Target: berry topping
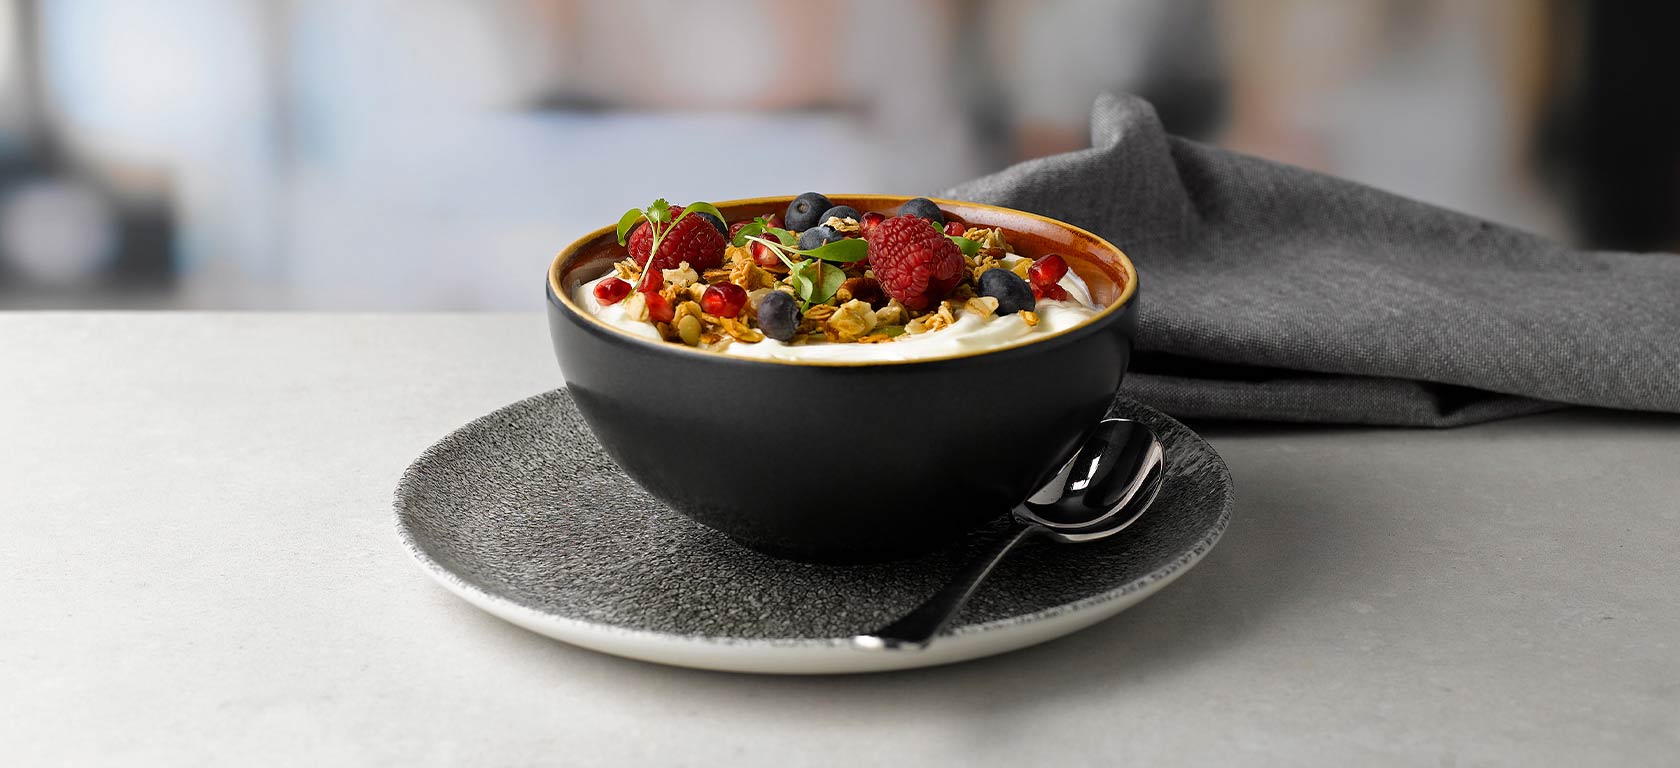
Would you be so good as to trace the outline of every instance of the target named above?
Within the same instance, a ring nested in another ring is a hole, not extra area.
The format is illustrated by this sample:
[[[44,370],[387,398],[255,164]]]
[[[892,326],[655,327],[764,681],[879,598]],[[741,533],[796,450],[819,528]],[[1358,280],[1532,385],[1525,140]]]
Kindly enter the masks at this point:
[[[1052,285],[1057,283],[1068,273],[1068,265],[1062,257],[1056,254],[1048,254],[1032,262],[1028,269],[1028,278],[1034,286]]]
[[[718,231],[722,235],[727,239],[733,235],[728,229],[722,219],[709,213],[702,212],[702,213],[695,214],[705,219],[713,225]]]
[[[664,279],[663,275],[657,272],[644,272],[635,285],[636,290],[645,293],[657,293],[664,287]]]
[[[964,223],[957,221],[949,221],[944,226],[944,234],[951,236],[961,236],[965,234],[967,228]]]
[[[1038,299],[1065,300],[1069,300],[1069,295],[1065,289],[1060,285],[1056,283],[1049,283],[1041,285],[1033,285],[1032,290],[1034,297]]]
[[[715,268],[722,264],[727,243],[722,230],[714,225],[705,214],[689,216],[676,221],[683,211],[682,206],[670,206],[670,215],[674,223],[662,237],[658,255],[653,264],[653,269],[672,269],[685,261],[697,271]],[[647,267],[654,234],[644,221],[629,233],[628,250],[637,264]]]
[[[843,235],[835,229],[825,225],[819,225],[805,230],[800,234],[797,247],[801,250],[813,250],[827,243],[843,239]]]
[[[834,207],[827,197],[815,192],[807,192],[794,199],[787,208],[785,215],[786,228],[795,231],[803,231],[823,222],[818,216]]]
[[[996,298],[998,302],[996,314],[1007,315],[1024,310],[1032,310],[1036,304],[1036,296],[1028,282],[1007,269],[995,268],[982,272],[979,282],[979,295]]]
[[[899,216],[884,221],[872,229],[867,236],[870,264],[885,293],[912,310],[921,310],[937,302],[961,280],[967,271],[960,249],[938,230],[928,226],[925,220],[910,216]]]
[[[924,219],[942,225],[946,222],[944,215],[937,205],[927,198],[918,197],[905,202],[899,209],[898,215],[902,217],[907,216],[912,216]]]
[[[802,318],[802,314],[794,297],[782,291],[771,291],[760,301],[757,318],[760,330],[770,338],[786,342],[793,337],[797,331]]]
[[[615,304],[627,297],[632,291],[632,285],[626,281],[616,277],[609,277],[597,283],[593,289],[593,293],[598,302],[603,306]]]
[[[861,222],[862,215],[855,209],[849,206],[835,206],[830,208],[820,215],[818,222],[826,224],[830,218],[850,219]]]
[[[733,238],[738,234],[740,230],[746,227],[751,221],[747,220],[743,220],[730,225],[726,237],[733,242]]]
[[[873,211],[863,215],[860,221],[860,227],[862,232],[866,234],[879,224],[886,219],[886,215]]]
[[[700,303],[704,312],[718,317],[731,318],[738,316],[748,301],[747,291],[740,286],[732,283],[716,283],[706,287],[702,294]]]
[[[652,292],[645,292],[643,296],[649,312],[649,320],[656,323],[670,323],[674,317],[674,308],[670,301],[660,294]]]
[[[769,268],[780,266],[782,263],[775,250],[761,242],[751,241],[750,252],[754,260],[760,267]]]

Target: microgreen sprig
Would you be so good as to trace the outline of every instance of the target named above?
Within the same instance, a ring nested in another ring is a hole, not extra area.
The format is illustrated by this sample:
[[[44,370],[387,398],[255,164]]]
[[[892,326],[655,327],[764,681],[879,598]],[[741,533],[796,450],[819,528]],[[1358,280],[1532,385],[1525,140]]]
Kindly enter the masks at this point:
[[[648,262],[644,267],[642,275],[638,279],[635,288],[639,291],[646,282],[648,274],[656,269],[654,256],[658,254],[661,243],[679,221],[694,214],[708,213],[723,221],[722,215],[715,206],[707,202],[697,201],[684,206],[683,211],[673,219],[671,215],[671,205],[661,197],[644,209],[630,209],[621,216],[616,229],[618,245],[625,245],[630,234],[637,224],[645,221],[650,228],[652,236]]]
[[[762,216],[745,225],[736,235],[732,243],[737,246],[753,243],[762,244],[778,257],[788,269],[796,291],[805,308],[828,301],[837,293],[845,278],[843,268],[825,267],[825,263],[840,264],[852,263],[867,258],[867,243],[861,239],[846,238],[830,242],[813,249],[800,249],[796,247],[798,236],[788,230],[770,226]]]

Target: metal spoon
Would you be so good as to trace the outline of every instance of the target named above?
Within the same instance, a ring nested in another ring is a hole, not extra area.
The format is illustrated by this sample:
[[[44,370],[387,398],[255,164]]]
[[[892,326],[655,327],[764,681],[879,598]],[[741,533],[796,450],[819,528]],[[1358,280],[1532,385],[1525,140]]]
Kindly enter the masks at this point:
[[[1104,539],[1125,529],[1139,518],[1156,497],[1164,472],[1163,448],[1159,440],[1145,424],[1127,419],[1108,419],[1099,423],[1076,454],[1036,493],[1013,511],[1014,527],[989,553],[972,561],[939,592],[904,617],[869,634],[853,636],[852,643],[857,648],[918,650],[925,647],[963,606],[995,567],[1020,543],[1040,534],[1060,543],[1079,543]]]

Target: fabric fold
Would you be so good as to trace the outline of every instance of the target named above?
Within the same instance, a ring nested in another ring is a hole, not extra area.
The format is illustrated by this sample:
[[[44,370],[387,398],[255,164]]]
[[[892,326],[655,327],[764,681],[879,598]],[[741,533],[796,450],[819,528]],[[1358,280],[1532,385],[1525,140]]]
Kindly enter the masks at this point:
[[[1680,412],[1680,256],[1580,251],[1528,233],[1328,176],[1166,135],[1151,106],[1138,98],[1104,95],[1093,108],[1092,148],[1020,164],[948,191],[943,195],[1032,211],[1086,227],[1125,250],[1140,270],[1140,317],[1136,360],[1124,390],[1178,417],[1449,427],[1570,405]]]

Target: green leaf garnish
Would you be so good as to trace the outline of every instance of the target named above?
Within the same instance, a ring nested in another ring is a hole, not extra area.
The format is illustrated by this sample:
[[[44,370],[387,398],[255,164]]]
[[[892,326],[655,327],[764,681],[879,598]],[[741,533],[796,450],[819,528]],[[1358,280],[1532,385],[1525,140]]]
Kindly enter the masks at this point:
[[[716,207],[709,203],[701,201],[691,202],[685,208],[678,220],[691,214],[703,213],[707,213],[712,215],[720,221],[726,221],[721,213]]]
[[[742,227],[734,236],[731,244],[738,247],[747,245],[749,238],[762,234],[765,227],[761,219],[749,223]]]
[[[846,275],[842,269],[832,267],[821,271],[823,279],[820,293],[816,301],[820,303],[828,301],[835,295],[846,280]]]
[[[815,249],[798,252],[813,258],[836,263],[850,263],[868,257],[867,244],[864,240],[847,238],[827,243]]]
[[[640,222],[644,216],[644,212],[639,209],[630,209],[622,215],[617,225],[617,241],[619,245],[624,245],[630,232],[636,224]]]
[[[884,335],[890,338],[902,335],[907,332],[903,325],[882,325],[875,328],[872,333]]]
[[[649,208],[647,212],[649,220],[654,223],[663,225],[671,222],[670,210],[670,206],[668,202],[662,198],[655,200]]]
[[[820,260],[812,259],[794,262],[790,271],[797,294],[807,305],[824,303],[834,296],[846,279],[844,271],[837,267],[825,267]]]
[[[772,235],[785,246],[791,248],[797,244],[798,235],[789,230],[785,229],[765,226],[765,232]]]
[[[947,238],[957,245],[964,256],[972,258],[980,251],[980,244],[976,241],[960,236],[947,235]]]
[[[790,275],[797,294],[801,300],[809,304],[817,289],[816,283],[811,268],[818,262],[810,261],[794,262],[790,269]]]

